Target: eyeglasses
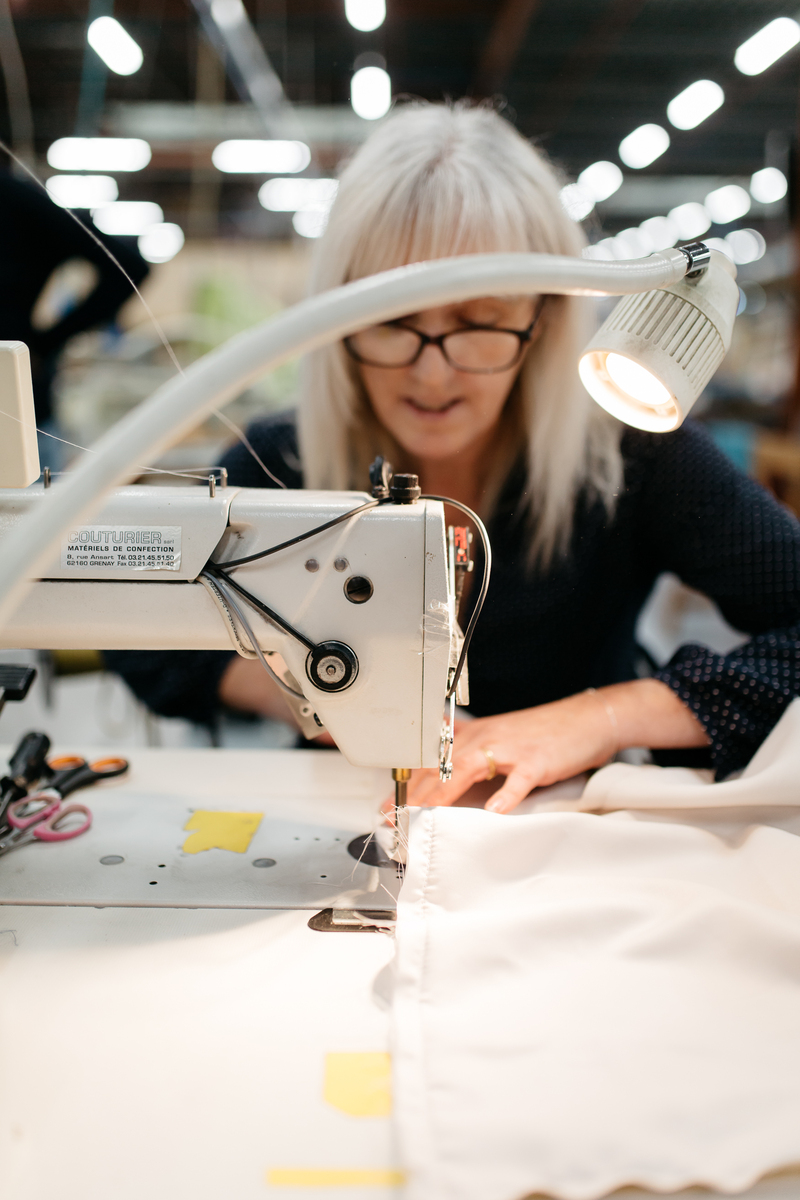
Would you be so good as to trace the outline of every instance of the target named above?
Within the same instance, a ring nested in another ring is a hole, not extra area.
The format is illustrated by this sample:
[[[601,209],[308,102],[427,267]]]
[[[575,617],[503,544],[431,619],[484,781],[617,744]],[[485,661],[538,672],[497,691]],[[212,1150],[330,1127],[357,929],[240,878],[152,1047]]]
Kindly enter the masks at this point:
[[[498,373],[512,368],[520,361],[541,313],[541,305],[526,330],[503,329],[492,326],[473,326],[434,336],[430,336],[399,321],[372,326],[344,339],[345,348],[352,358],[363,365],[388,368],[408,367],[416,363],[427,345],[438,346],[448,364],[457,370],[474,373]]]

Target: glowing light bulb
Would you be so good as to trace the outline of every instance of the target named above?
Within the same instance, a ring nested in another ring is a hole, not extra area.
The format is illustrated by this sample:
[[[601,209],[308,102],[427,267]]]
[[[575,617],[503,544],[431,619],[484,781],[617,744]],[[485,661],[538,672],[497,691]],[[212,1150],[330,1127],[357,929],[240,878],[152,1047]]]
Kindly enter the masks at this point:
[[[701,236],[710,228],[712,221],[704,206],[698,202],[690,201],[670,210],[668,217],[677,229],[679,239],[688,240]]]
[[[766,204],[774,203],[782,199],[788,191],[788,185],[786,177],[779,169],[772,167],[767,167],[756,172],[752,175],[750,183],[750,193],[756,201]]]
[[[78,171],[109,171],[132,172],[144,169],[152,158],[151,147],[147,141],[137,138],[70,138],[57,139],[47,150],[47,163],[57,170]]]
[[[667,106],[667,116],[673,126],[682,130],[695,129],[724,103],[724,90],[716,83],[710,80],[698,80],[679,93]]]
[[[334,200],[338,189],[338,180],[323,178],[312,178],[290,179],[283,178],[270,180],[262,186],[258,194],[259,201],[265,209],[278,212],[321,211],[327,212]]]
[[[245,174],[296,173],[305,169],[312,159],[309,148],[304,142],[296,141],[245,139],[234,139],[219,143],[212,152],[212,163],[220,172]]]
[[[98,207],[92,214],[95,224],[100,231],[108,234],[120,236],[137,236],[145,233],[151,226],[163,223],[164,219],[163,211],[157,203],[148,201],[119,201]]]
[[[366,120],[375,120],[381,118],[388,112],[391,105],[391,81],[389,75],[383,68],[376,66],[365,66],[355,72],[351,80],[351,105],[356,114]]]
[[[639,228],[650,241],[653,250],[663,250],[674,246],[680,235],[678,228],[670,218],[663,216],[654,216],[641,222]]]
[[[800,42],[800,23],[788,17],[779,17],[769,23],[738,47],[735,53],[734,62],[739,71],[750,76],[760,74]]]
[[[591,213],[594,207],[594,198],[586,192],[580,184],[575,183],[566,185],[560,190],[559,197],[563,209],[573,221],[580,222]]]
[[[750,197],[745,189],[735,184],[728,184],[709,193],[705,198],[703,205],[715,224],[727,224],[737,220],[748,212],[751,206]]]
[[[104,175],[58,175],[50,178],[46,184],[47,191],[51,199],[60,206],[71,209],[91,209],[117,201],[118,187],[113,177]]]
[[[659,125],[647,124],[637,128],[622,141],[619,146],[619,156],[623,163],[633,169],[640,169],[649,165],[664,153],[670,145],[670,138],[668,132]]]
[[[649,407],[657,408],[670,402],[671,398],[669,391],[651,372],[633,360],[616,353],[609,353],[606,358],[606,369],[613,382],[624,392],[633,399]]]
[[[89,44],[110,70],[117,74],[125,76],[134,74],[141,68],[143,61],[143,53],[140,47],[117,20],[109,16],[101,16],[92,21],[87,30],[87,39]]]
[[[152,263],[163,263],[171,260],[182,249],[185,239],[182,229],[177,224],[162,222],[148,227],[138,238],[138,248],[145,260]]]
[[[350,25],[357,30],[366,32],[374,30],[382,25],[386,16],[385,0],[345,0],[345,15]]]
[[[623,182],[623,175],[619,167],[613,162],[602,160],[592,164],[583,170],[578,177],[578,186],[596,202],[601,202],[607,199],[617,191]]]

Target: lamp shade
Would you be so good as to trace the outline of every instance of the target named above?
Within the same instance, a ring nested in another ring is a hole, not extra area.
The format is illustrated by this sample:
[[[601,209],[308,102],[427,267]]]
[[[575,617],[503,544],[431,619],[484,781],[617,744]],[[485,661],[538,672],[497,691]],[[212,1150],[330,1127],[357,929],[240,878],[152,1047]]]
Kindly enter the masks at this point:
[[[578,366],[582,382],[594,399],[613,416],[634,427],[655,432],[666,432],[678,428],[719,366],[730,345],[733,324],[739,301],[739,290],[735,282],[736,269],[727,257],[712,249],[708,270],[694,278],[688,277],[663,289],[626,296],[621,300],[583,352]]]

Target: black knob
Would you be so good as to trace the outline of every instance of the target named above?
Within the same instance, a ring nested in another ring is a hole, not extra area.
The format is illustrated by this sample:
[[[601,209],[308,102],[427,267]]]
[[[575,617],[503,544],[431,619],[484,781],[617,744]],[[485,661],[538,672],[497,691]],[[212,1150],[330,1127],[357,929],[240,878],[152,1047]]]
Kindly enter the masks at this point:
[[[414,474],[407,474],[399,473],[392,476],[390,487],[390,497],[393,502],[402,504],[415,503],[421,495],[418,476]]]
[[[337,692],[345,690],[352,684],[358,673],[358,659],[350,647],[337,641],[320,642],[309,654],[306,663],[307,675],[314,686],[326,692]]]

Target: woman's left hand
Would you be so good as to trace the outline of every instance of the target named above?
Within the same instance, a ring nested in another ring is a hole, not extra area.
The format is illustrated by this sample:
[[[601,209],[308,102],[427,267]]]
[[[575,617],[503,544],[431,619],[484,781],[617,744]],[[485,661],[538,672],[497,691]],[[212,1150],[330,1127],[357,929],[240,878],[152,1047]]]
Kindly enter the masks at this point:
[[[415,770],[408,785],[408,805],[422,807],[454,804],[475,784],[491,778],[495,772],[506,780],[484,806],[493,812],[509,813],[536,787],[547,786],[603,764],[627,746],[668,747],[697,747],[709,744],[701,723],[666,684],[654,679],[642,679],[582,693],[537,707],[456,724],[452,780],[442,784],[436,770]],[[392,810],[388,801],[384,811]]]
[[[593,694],[585,693],[534,708],[458,723],[454,745],[452,780],[440,782],[437,770],[415,770],[408,786],[408,805],[423,807],[454,804],[474,785],[491,777],[493,765],[498,775],[506,776],[505,782],[486,804],[486,809],[502,813],[512,811],[535,787],[549,785],[606,762],[618,749],[617,736],[602,702]]]

